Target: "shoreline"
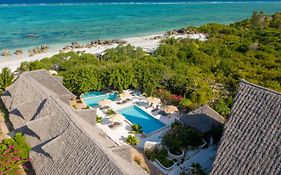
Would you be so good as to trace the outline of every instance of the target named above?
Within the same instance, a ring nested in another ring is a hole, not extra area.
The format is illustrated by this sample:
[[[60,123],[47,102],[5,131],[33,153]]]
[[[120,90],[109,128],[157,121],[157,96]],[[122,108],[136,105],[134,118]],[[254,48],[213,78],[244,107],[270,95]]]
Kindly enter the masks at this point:
[[[165,32],[158,32],[158,33],[147,35],[118,39],[118,40],[127,42],[126,43],[125,45],[129,44],[135,47],[141,47],[144,51],[148,52],[152,52],[156,50],[159,46],[161,40],[169,37],[180,38],[184,38],[197,39],[203,41],[204,41],[208,38],[204,35],[199,33],[197,34],[179,34],[168,35],[167,36]],[[19,67],[22,62],[29,62],[43,59],[44,58],[52,57],[53,56],[60,53],[61,49],[62,51],[65,46],[66,48],[66,44],[52,44],[49,49],[48,52],[34,55],[35,56],[29,56],[27,52],[28,48],[24,48],[25,53],[21,55],[15,55],[13,52],[11,56],[0,56],[0,73],[2,69],[2,68],[7,67],[13,72]],[[65,50],[65,52],[73,51],[78,52],[83,52],[93,54],[102,54],[104,51],[108,49],[117,47],[119,45],[116,43],[112,43],[108,44],[98,44],[90,48],[86,48],[85,46],[82,48],[76,48],[69,50]],[[84,41],[80,43],[85,43],[85,41]],[[104,41],[106,40],[102,40],[100,41]]]

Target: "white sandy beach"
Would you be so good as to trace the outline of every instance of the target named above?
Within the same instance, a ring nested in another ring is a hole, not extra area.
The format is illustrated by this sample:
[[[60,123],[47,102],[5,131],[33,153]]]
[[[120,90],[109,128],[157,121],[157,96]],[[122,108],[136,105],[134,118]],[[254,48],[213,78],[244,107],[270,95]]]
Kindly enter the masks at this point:
[[[29,57],[26,53],[20,56],[13,55],[8,57],[6,57],[0,56],[0,70],[1,72],[2,68],[7,67],[11,69],[11,71],[15,71],[20,65],[21,63],[25,61],[29,62],[31,61],[40,60],[47,57],[51,57],[56,54],[58,54],[62,47],[56,46],[58,47],[53,48],[51,44],[49,52],[40,54],[33,56]],[[138,37],[134,37],[122,39],[123,40],[127,42],[127,44],[130,44],[136,47],[140,47],[146,51],[151,52],[157,49],[160,44],[161,40],[166,37],[165,34],[153,34],[155,35],[150,35]],[[85,51],[86,53],[99,54],[103,53],[106,49],[117,47],[117,44],[112,44],[110,45],[99,45],[95,47],[92,48],[74,49],[74,51]],[[203,34],[189,34],[183,35],[177,34],[179,35],[172,35],[168,37],[180,38],[184,38],[197,39],[203,41],[207,39]]]

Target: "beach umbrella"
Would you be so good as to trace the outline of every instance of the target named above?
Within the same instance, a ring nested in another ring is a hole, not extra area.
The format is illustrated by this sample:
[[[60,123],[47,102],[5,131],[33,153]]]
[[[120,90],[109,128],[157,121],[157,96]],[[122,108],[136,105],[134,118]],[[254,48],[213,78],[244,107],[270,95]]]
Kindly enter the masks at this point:
[[[149,103],[157,104],[161,103],[161,100],[159,98],[153,97],[148,97],[147,100]]]
[[[100,107],[101,106],[106,106],[110,105],[113,101],[112,101],[108,99],[105,99],[99,102]]]
[[[131,94],[127,93],[128,92],[124,92],[120,94],[119,93],[119,97],[122,99],[124,99],[131,98]]]
[[[165,113],[170,114],[175,113],[173,112],[178,112],[178,108],[177,107],[172,105],[169,105],[167,106],[163,109]]]
[[[124,120],[124,117],[120,114],[116,114],[114,115],[108,119],[110,120],[108,121],[115,122],[120,122]]]

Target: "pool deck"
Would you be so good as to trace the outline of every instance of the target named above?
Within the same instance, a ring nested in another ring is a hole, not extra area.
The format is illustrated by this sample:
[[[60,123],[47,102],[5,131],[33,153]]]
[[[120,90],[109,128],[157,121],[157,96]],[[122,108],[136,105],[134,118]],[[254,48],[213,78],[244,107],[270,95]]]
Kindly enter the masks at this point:
[[[178,113],[168,116],[162,115],[158,113],[152,112],[153,108],[149,107],[146,97],[135,95],[130,98],[131,100],[123,104],[117,104],[117,100],[107,106],[117,112],[122,109],[135,105],[165,125],[165,126],[157,130],[147,134],[134,134],[141,142],[135,146],[136,149],[143,150],[144,146],[147,141],[160,143],[165,132],[169,131],[172,123],[174,123],[178,116]],[[179,165],[175,164],[173,168],[169,170],[163,169],[158,163],[154,161],[147,160],[145,161],[150,162],[151,166],[158,172],[162,171],[161,174],[175,175],[179,175],[183,170],[186,174],[193,163],[199,163],[205,171],[205,172],[209,172],[211,170],[212,162],[216,154],[217,146],[210,146],[205,149],[200,148],[189,150],[185,152],[185,159],[183,163]],[[100,108],[97,108],[97,115],[102,117],[103,119],[101,123],[95,124],[106,133],[108,137],[112,139],[118,146],[127,145],[125,141],[128,135],[132,134],[131,122],[127,120],[123,115],[124,120],[118,122],[122,123],[121,125],[113,128],[109,128],[109,125],[113,123],[109,120],[110,116],[106,115]],[[133,91],[127,91],[127,93],[131,93]]]
[[[217,146],[210,146],[209,148],[203,149],[200,148],[195,150],[191,150],[187,151],[185,157],[185,161],[181,164],[178,166],[176,163],[174,166],[171,170],[166,170],[161,167],[156,161],[150,161],[154,166],[161,170],[164,174],[173,175],[178,175],[182,172],[184,171],[186,173],[188,172],[190,167],[191,167],[192,163],[199,163],[204,171],[208,173],[210,172],[212,165],[212,161],[213,161],[216,154],[216,152]]]
[[[101,128],[111,139],[119,145],[126,145],[125,140],[132,131],[130,124],[131,123],[124,118],[124,121],[121,121],[122,125],[114,128],[110,128],[107,126],[113,122],[109,122],[109,117],[102,111],[98,108],[97,111],[97,115],[98,115],[104,118],[103,119],[102,123],[98,123],[97,126]],[[158,130],[155,131],[147,134],[136,134],[136,136],[140,141],[140,142],[136,147],[140,148],[144,148],[144,145],[146,141],[159,142],[161,142],[163,134],[170,129],[170,125],[174,122],[177,115],[175,113],[175,115],[171,117],[165,116],[158,114],[156,115],[152,114],[152,108],[147,109],[143,106],[137,105],[137,106],[150,115],[161,122],[166,125]],[[147,103],[146,98],[144,97],[137,96],[133,96],[131,101],[128,102],[124,104],[119,104],[113,103],[108,106],[117,112],[118,110],[131,106],[136,105],[136,103],[143,103],[143,104]]]

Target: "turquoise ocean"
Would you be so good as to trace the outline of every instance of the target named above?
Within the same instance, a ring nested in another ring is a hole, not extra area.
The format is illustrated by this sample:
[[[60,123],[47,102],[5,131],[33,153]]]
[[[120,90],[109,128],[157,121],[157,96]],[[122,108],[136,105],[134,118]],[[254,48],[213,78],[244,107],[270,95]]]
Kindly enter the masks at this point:
[[[69,43],[75,41],[89,41],[99,39],[111,39],[132,37],[157,33],[192,25],[196,26],[207,23],[230,23],[250,17],[253,11],[263,11],[270,14],[281,11],[281,2],[211,2],[154,2],[132,3],[128,2],[100,3],[67,3],[45,4],[0,4],[0,49],[6,48],[10,49],[21,48],[26,48],[46,44],[53,45]],[[27,38],[26,35],[31,33],[36,34],[40,37],[34,38]]]

